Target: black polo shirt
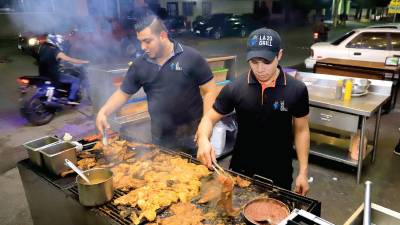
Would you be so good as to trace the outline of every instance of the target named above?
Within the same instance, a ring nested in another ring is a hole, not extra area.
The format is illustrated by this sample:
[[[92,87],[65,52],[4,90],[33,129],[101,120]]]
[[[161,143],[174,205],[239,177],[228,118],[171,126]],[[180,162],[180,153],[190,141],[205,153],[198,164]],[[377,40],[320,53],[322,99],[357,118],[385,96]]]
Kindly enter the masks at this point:
[[[38,61],[39,67],[39,75],[44,76],[54,80],[58,80],[59,68],[60,61],[57,59],[57,55],[61,52],[58,48],[49,44],[44,44],[40,47],[39,52],[39,57]]]
[[[250,176],[257,174],[271,179],[277,184],[285,188],[290,188],[292,181],[292,174],[293,170],[292,165],[293,143],[294,140],[292,122],[293,117],[301,117],[306,116],[309,112],[309,107],[308,92],[305,84],[284,73],[279,66],[280,73],[276,80],[275,87],[267,88],[262,92],[261,84],[257,81],[253,73],[250,72],[239,77],[238,79],[224,87],[217,98],[213,107],[219,114],[228,114],[234,110],[236,111],[238,126],[238,133],[231,162],[231,168],[236,171],[246,174]]]
[[[200,92],[199,86],[204,84],[211,80],[213,76],[208,64],[204,58],[194,49],[183,45],[179,43],[174,43],[174,55],[161,66],[157,64],[145,55],[136,59],[129,69],[121,87],[122,91],[128,94],[135,94],[142,86],[147,96],[149,113],[151,117],[151,127],[153,138],[156,137],[160,139],[173,139],[177,136],[188,135],[194,134],[196,130],[203,113],[203,101]]]

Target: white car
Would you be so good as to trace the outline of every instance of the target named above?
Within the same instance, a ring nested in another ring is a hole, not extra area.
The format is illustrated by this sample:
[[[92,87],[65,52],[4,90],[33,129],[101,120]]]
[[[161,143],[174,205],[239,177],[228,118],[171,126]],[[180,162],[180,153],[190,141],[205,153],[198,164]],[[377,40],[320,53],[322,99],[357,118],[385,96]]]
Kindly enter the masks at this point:
[[[378,62],[385,62],[386,57],[396,55],[400,55],[400,32],[399,25],[388,24],[386,25],[379,25],[363,28],[355,29],[343,35],[343,36],[332,42],[322,42],[316,43],[311,46],[311,56],[305,60],[306,68],[312,69],[314,66],[317,60],[328,58],[335,58],[356,60]]]

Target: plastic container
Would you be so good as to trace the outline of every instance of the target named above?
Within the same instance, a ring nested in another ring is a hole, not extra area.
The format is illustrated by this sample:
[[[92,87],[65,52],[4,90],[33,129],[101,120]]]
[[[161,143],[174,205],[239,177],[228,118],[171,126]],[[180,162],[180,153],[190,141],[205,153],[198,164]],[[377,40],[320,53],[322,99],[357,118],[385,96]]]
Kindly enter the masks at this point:
[[[226,68],[220,68],[216,69],[212,71],[214,78],[216,82],[220,82],[225,81],[227,77],[228,69]]]
[[[336,86],[336,91],[335,98],[339,100],[341,100],[343,96],[343,80],[338,80]]]
[[[51,145],[41,150],[40,151],[42,155],[44,163],[44,166],[51,172],[56,175],[60,175],[61,173],[70,169],[69,167],[64,164],[65,160],[66,159],[70,160],[72,163],[76,164],[77,162],[76,150],[76,146],[73,144],[69,142],[58,142],[57,144]]]
[[[346,80],[345,84],[345,88],[343,100],[345,101],[349,101],[351,100],[352,92],[352,81],[353,80],[349,79],[347,80]]]
[[[226,137],[226,127],[223,122],[219,121],[214,126],[211,138],[211,143],[214,149],[216,156],[217,156],[221,155],[225,147]]]
[[[30,161],[34,164],[41,167],[43,164],[43,160],[41,155],[40,150],[45,148],[49,146],[50,145],[55,144],[61,142],[61,140],[55,137],[50,136],[46,136],[35,140],[30,141],[22,145],[27,149]]]

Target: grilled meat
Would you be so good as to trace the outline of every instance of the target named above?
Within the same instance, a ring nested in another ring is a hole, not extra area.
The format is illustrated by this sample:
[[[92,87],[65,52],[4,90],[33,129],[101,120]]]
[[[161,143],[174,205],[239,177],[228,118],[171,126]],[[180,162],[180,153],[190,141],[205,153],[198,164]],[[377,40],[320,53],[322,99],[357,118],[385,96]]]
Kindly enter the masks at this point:
[[[77,167],[84,171],[92,168],[96,166],[96,159],[94,158],[83,158],[77,162]],[[64,177],[69,174],[76,173],[71,169],[66,171],[65,171],[61,173],[61,176]]]
[[[195,206],[194,204],[190,203],[178,203],[171,206],[171,212],[175,215],[165,218],[164,218],[158,221],[157,222],[158,225],[203,225],[202,221],[204,220],[204,216],[202,211]]]
[[[206,167],[202,165],[195,165],[182,158],[165,154],[153,155],[154,153],[141,158],[135,164],[120,164],[119,167],[114,169],[119,174],[131,176],[138,176],[144,170],[143,178],[145,185],[137,188],[125,195],[114,200],[113,204],[118,205],[128,205],[132,207],[138,207],[141,211],[137,221],[141,221],[142,218],[146,218],[149,221],[154,221],[156,216],[156,210],[170,205],[179,201],[184,202],[188,202],[199,194],[199,190],[201,183],[199,179],[210,174]],[[150,155],[153,161],[143,160],[149,158]]]
[[[205,183],[202,188],[203,189],[202,193],[202,197],[198,201],[198,203],[201,204],[209,202],[215,202],[223,208],[228,216],[234,217],[238,215],[239,209],[233,207],[233,202],[232,196],[234,185],[234,181],[232,177],[228,175],[217,175],[217,177]]]
[[[237,176],[233,178],[235,179],[234,180],[235,184],[242,188],[245,188],[250,186],[251,184],[251,182],[240,177],[241,176]]]
[[[239,213],[239,209],[233,207],[233,201],[232,197],[233,195],[234,181],[232,177],[228,175],[222,175],[222,174],[217,177],[217,179],[222,185],[221,198],[220,203],[223,207],[228,216],[234,217],[238,215]]]

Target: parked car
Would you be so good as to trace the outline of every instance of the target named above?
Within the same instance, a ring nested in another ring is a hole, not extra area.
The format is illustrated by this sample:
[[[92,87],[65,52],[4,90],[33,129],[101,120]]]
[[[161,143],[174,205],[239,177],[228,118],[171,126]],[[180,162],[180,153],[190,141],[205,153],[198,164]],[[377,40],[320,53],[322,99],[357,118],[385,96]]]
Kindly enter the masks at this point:
[[[306,68],[313,68],[317,60],[328,58],[335,58],[356,60],[378,62],[384,62],[387,56],[400,55],[400,30],[394,26],[384,26],[380,25],[379,27],[371,27],[356,29],[349,32],[332,42],[322,42],[316,43],[311,46],[311,56],[305,60]]]
[[[265,27],[267,27],[267,22],[263,21],[262,19],[258,18],[252,13],[247,13],[239,16],[239,19],[240,17],[242,23],[247,30],[248,32],[248,34],[253,31],[260,28]]]
[[[244,37],[248,34],[249,30],[244,25],[239,17],[232,14],[226,14],[220,13],[222,14],[214,14],[207,18],[201,18],[198,20],[194,21],[193,26],[193,33],[199,36],[210,37],[215,39],[219,39],[226,36],[237,36]]]
[[[163,20],[165,25],[166,26],[168,30],[170,35],[174,36],[184,33],[186,30],[186,22],[185,17],[181,16],[170,16],[172,17],[168,17]]]

